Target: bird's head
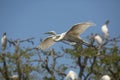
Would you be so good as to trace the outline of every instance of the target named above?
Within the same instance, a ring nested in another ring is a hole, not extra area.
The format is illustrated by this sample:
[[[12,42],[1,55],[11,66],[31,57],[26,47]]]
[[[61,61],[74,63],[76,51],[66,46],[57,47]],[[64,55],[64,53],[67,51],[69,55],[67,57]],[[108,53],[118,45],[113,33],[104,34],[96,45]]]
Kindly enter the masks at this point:
[[[54,31],[50,31],[45,33],[44,34],[56,35],[57,33]]]
[[[4,32],[3,35],[4,37],[6,34],[6,32]]]
[[[110,21],[108,20],[106,20],[105,24],[108,25]]]

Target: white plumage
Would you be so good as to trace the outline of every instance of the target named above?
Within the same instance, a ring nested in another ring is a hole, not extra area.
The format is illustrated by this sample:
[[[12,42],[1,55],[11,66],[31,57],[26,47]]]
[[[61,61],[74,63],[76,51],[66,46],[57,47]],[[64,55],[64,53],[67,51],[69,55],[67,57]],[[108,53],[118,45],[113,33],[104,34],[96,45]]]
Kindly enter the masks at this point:
[[[6,33],[4,33],[1,40],[2,48],[2,50],[5,50],[6,48],[7,42],[7,38]]]
[[[67,75],[66,78],[67,79],[78,80],[78,77],[77,73],[73,72],[75,71],[70,70]]]
[[[111,78],[107,75],[103,75],[100,80],[111,80]]]
[[[53,38],[56,36],[50,36],[46,38],[39,44],[41,45],[38,45],[38,49],[39,49],[43,50],[48,48],[54,44],[55,42]]]
[[[104,35],[104,38],[107,39],[108,39],[109,34],[108,31],[108,26],[109,20],[108,20],[102,25],[101,29]]]
[[[79,35],[83,33],[87,28],[91,26],[95,26],[95,24],[91,22],[83,22],[85,23],[80,23],[73,25],[71,29],[70,29],[66,32],[60,34],[56,34],[56,32],[55,31],[47,32],[47,34],[52,34],[52,36],[50,36],[43,40],[39,46],[38,45],[38,49],[44,50],[44,49],[48,48],[56,42],[66,40],[64,41],[73,42],[77,42],[77,43],[81,41],[83,41],[80,37]]]
[[[96,36],[94,37],[98,44],[101,45],[102,45],[102,38],[97,34],[98,35],[94,35]]]
[[[18,75],[13,75],[9,77],[11,78],[9,79],[18,80]]]

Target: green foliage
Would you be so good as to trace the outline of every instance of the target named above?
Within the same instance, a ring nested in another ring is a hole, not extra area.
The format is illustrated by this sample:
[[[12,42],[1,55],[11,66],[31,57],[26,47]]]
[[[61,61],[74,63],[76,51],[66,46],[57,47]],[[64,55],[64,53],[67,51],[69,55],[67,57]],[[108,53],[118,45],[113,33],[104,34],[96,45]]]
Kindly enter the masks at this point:
[[[79,70],[79,76],[81,80],[99,80],[102,75],[107,74],[111,77],[112,80],[119,80],[120,78],[120,47],[116,45],[112,45],[108,46],[107,44],[103,45],[101,49],[100,48],[100,53],[99,55],[97,54],[99,50],[98,45],[94,44],[90,46],[77,45],[73,46],[70,48],[63,48],[61,52],[60,51],[58,52],[53,49],[52,49],[45,51],[41,51],[36,49],[28,48],[23,48],[25,49],[20,48],[18,52],[6,52],[8,51],[2,52],[1,50],[0,55],[0,78],[5,79],[9,79],[9,77],[15,74],[16,74],[19,76],[19,80],[63,80],[67,74],[66,73],[67,70],[74,69]],[[71,62],[65,62],[67,63],[62,64],[58,63],[60,59],[64,59],[64,57],[67,61],[67,59],[71,59]],[[112,42],[108,42],[106,43],[110,43]],[[5,77],[8,76],[8,78]],[[67,64],[69,63],[69,65]]]

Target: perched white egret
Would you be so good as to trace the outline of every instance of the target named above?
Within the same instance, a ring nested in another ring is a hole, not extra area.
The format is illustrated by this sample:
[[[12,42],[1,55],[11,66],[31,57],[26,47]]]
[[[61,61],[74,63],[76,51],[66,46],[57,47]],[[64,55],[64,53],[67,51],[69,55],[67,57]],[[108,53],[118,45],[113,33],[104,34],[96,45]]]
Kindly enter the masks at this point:
[[[2,50],[5,50],[6,48],[7,42],[7,38],[6,33],[4,33],[1,40],[2,48]]]
[[[107,75],[103,75],[100,80],[111,80],[111,78]]]
[[[39,44],[38,49],[44,50],[44,49],[48,48],[56,42],[61,41],[76,42],[76,43],[83,42],[83,41],[80,37],[79,35],[83,33],[87,28],[91,26],[95,26],[95,24],[91,22],[83,22],[85,23],[80,23],[73,25],[71,29],[70,29],[66,32],[60,34],[56,34],[56,32],[52,31],[51,32],[47,32],[47,34],[51,34],[53,35],[46,38],[46,39],[42,41],[40,45]]]
[[[97,55],[100,55],[101,48],[102,46],[102,42],[103,42],[101,37],[99,36],[101,35],[96,34],[94,37],[94,38],[98,44],[98,51]]]
[[[102,39],[97,33],[94,38],[100,46],[101,44],[102,46]]]
[[[9,79],[17,80],[18,79],[18,75],[13,75],[9,77],[11,78]]]
[[[108,32],[108,28],[109,20],[108,20],[102,25],[101,29],[104,35],[104,38],[107,39],[108,39],[109,33]]]
[[[71,70],[70,70],[66,76],[66,79],[78,80],[78,76],[77,73]]]

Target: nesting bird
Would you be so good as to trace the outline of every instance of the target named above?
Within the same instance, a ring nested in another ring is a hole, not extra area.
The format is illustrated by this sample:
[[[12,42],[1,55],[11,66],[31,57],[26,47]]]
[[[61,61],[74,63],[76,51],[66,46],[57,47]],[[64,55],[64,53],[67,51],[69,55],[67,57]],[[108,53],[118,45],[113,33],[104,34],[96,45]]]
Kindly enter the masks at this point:
[[[67,79],[78,80],[78,77],[77,73],[73,72],[75,71],[70,70],[67,75],[66,78]]]
[[[77,43],[84,42],[80,37],[79,35],[83,33],[87,28],[91,26],[95,26],[95,24],[91,22],[83,22],[85,23],[80,23],[73,25],[71,29],[70,29],[66,32],[60,34],[56,34],[56,32],[52,31],[53,32],[49,32],[47,33],[53,35],[51,36],[50,36],[43,40],[39,46],[38,45],[38,49],[44,50],[44,49],[48,48],[56,42],[62,41],[75,42]]]
[[[14,80],[18,80],[18,75],[14,75],[10,76],[10,79]]]
[[[108,39],[109,34],[108,29],[109,20],[108,20],[102,25],[101,29],[104,35],[104,38],[107,39]]]
[[[111,78],[107,75],[103,75],[100,80],[111,80]]]
[[[102,46],[102,39],[97,33],[94,38],[100,46],[101,44]]]
[[[2,48],[2,50],[5,50],[7,45],[7,38],[6,33],[4,33],[1,40]]]
[[[101,37],[99,36],[101,35],[96,34],[94,37],[94,38],[98,45],[98,51],[97,55],[100,55],[100,53],[102,45],[103,42]]]

